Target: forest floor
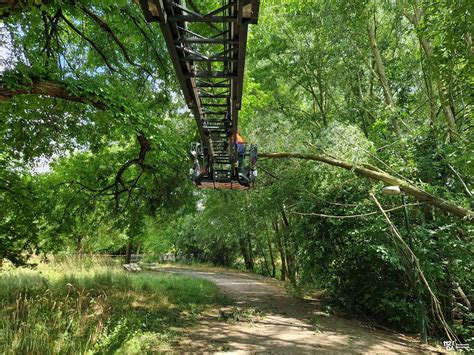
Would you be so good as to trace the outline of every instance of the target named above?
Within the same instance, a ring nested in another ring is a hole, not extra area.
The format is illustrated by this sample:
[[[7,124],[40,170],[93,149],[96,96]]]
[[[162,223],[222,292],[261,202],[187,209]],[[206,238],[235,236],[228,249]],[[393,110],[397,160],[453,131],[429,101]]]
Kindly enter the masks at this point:
[[[381,331],[356,320],[350,320],[323,312],[318,299],[307,300],[295,297],[288,293],[282,282],[253,274],[209,268],[187,268],[157,265],[152,268],[157,271],[191,276],[208,280],[216,284],[222,293],[233,301],[233,306],[216,308],[204,314],[197,326],[187,330],[184,337],[173,350],[180,351],[204,351],[232,353],[242,353],[257,352],[285,354],[320,353],[445,353],[441,347],[429,347],[421,346],[416,338],[394,332]]]

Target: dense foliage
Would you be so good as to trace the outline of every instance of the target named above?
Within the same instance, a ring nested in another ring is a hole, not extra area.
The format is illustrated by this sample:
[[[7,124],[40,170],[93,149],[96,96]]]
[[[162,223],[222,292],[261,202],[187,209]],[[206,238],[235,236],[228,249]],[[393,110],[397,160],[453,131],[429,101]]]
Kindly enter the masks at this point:
[[[408,232],[399,196],[382,196],[382,184],[334,166],[299,160],[260,160],[258,187],[246,193],[223,191],[196,192],[187,178],[186,148],[195,136],[193,121],[184,107],[158,26],[148,24],[133,1],[104,2],[92,0],[0,3],[2,56],[0,84],[1,149],[0,154],[0,257],[21,264],[31,254],[63,251],[92,252],[114,252],[144,250],[149,253],[175,251],[185,259],[241,266],[247,269],[288,280],[301,289],[325,288],[328,305],[352,315],[367,317],[407,331],[418,331],[417,292],[426,306],[429,334],[445,336],[432,304],[434,295],[439,300],[444,317],[463,341],[472,341],[474,289],[472,223],[408,196]],[[466,209],[473,209],[473,110],[474,62],[472,6],[469,0],[451,1],[400,0],[394,1],[328,1],[262,0],[259,24],[250,30],[244,99],[240,122],[243,135],[266,152],[293,151],[311,154],[321,153],[339,160],[384,171]],[[369,194],[374,193],[407,243],[411,233],[414,252],[433,295],[422,284]]]
[[[60,250],[73,241],[79,251],[90,242],[93,250],[113,250],[140,236],[145,228],[144,215],[155,215],[161,210],[173,210],[191,195],[191,185],[187,184],[186,149],[192,133],[189,114],[183,112],[175,94],[176,86],[170,79],[170,67],[158,29],[145,21],[138,7],[125,1],[106,6],[101,2],[70,2],[64,1],[38,7],[36,3],[12,11],[1,26],[5,60],[2,64],[0,115],[2,119],[1,179],[2,183],[2,231],[0,259],[7,258],[19,264],[27,255],[41,251]],[[37,174],[45,169],[47,173]]]

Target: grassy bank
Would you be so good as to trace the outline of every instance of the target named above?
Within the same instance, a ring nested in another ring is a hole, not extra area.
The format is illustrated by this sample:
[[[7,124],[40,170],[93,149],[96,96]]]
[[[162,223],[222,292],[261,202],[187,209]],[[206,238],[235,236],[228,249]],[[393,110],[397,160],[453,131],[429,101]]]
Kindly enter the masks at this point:
[[[215,285],[207,281],[187,277],[148,273],[128,274],[110,260],[88,259],[79,260],[71,259],[67,261],[58,261],[47,264],[40,264],[35,270],[23,269],[1,270],[0,278],[0,353],[62,353],[138,353],[164,350],[178,340],[180,334],[185,328],[193,325],[204,310],[212,305],[224,302]]]

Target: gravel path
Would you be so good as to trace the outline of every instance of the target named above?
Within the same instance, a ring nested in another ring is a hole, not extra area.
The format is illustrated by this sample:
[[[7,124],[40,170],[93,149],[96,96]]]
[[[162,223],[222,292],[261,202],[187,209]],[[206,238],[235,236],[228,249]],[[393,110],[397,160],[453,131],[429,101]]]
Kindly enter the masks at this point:
[[[310,302],[293,297],[287,293],[280,282],[252,274],[229,272],[156,267],[157,271],[183,274],[208,280],[215,283],[221,291],[235,302],[235,306],[215,310],[203,318],[196,329],[190,330],[186,340],[180,343],[176,350],[185,352],[196,351],[235,353],[264,353],[287,354],[330,353],[440,353],[441,348],[422,348],[414,338],[400,334],[385,332],[369,328],[359,322],[327,314],[321,310],[317,301]]]

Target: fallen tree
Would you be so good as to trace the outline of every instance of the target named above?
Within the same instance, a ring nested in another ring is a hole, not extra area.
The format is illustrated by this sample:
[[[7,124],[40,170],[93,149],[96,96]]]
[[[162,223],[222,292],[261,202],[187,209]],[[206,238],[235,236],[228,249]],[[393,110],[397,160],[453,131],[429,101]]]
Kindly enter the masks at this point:
[[[260,153],[259,157],[276,159],[281,158],[293,158],[307,160],[317,161],[342,168],[351,171],[360,176],[383,182],[389,185],[398,185],[402,191],[420,201],[425,202],[447,212],[470,221],[470,223],[474,223],[474,212],[470,210],[431,194],[416,186],[411,183],[391,175],[380,169],[369,164],[358,165],[323,154],[307,154],[291,152],[282,152],[278,153]],[[96,95],[85,94],[83,95],[72,94],[66,83],[54,81],[36,79],[34,80],[22,82],[23,86],[13,87],[0,79],[0,101],[7,101],[13,97],[18,95],[31,94],[42,95],[77,102],[89,104],[99,109],[106,109],[115,105],[100,98]],[[127,110],[121,104],[117,111]],[[74,92],[79,91],[76,86]]]
[[[314,154],[308,154],[289,152],[282,152],[278,153],[260,153],[258,157],[275,159],[288,158],[317,161],[348,170],[353,172],[359,176],[386,183],[388,185],[398,185],[402,191],[420,201],[434,206],[444,211],[467,220],[471,223],[474,223],[474,212],[470,210],[431,194],[425,191],[409,182],[393,176],[382,170],[369,164],[358,165],[326,155]]]

